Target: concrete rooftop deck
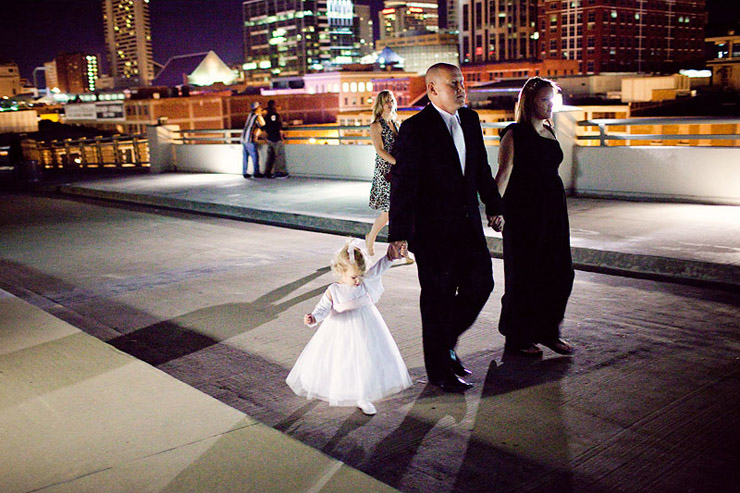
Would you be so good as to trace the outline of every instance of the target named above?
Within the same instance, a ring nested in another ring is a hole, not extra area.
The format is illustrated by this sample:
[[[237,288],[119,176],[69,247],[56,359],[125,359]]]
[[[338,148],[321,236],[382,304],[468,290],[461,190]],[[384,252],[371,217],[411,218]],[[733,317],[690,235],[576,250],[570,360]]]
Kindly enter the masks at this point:
[[[463,396],[444,395],[425,385],[418,330],[414,267],[390,269],[381,308],[416,383],[409,391],[380,403],[378,416],[366,418],[354,410],[307,403],[287,392],[282,379],[311,332],[296,323],[329,281],[324,264],[338,242],[337,237],[250,224],[235,228],[220,219],[196,221],[195,229],[178,215],[100,208],[94,202],[59,206],[56,214],[28,213],[21,204],[8,206],[0,223],[3,241],[0,261],[0,355],[0,491],[387,491],[393,486],[405,491],[738,491],[740,463],[735,444],[740,437],[740,334],[739,325],[740,207],[658,204],[569,199],[574,247],[584,249],[585,269],[668,279],[682,284],[666,284],[579,272],[563,330],[579,350],[575,357],[519,361],[502,356],[502,339],[494,333],[503,282],[501,261],[495,262],[496,290],[476,325],[463,337],[459,352],[473,372],[475,388]],[[369,183],[303,179],[247,181],[234,176],[169,174],[101,180],[53,187],[66,194],[143,204],[339,234],[363,235],[374,215],[365,205]],[[153,231],[159,236],[144,257],[129,246],[151,240]],[[182,256],[191,246],[209,257]],[[102,226],[109,220],[118,226],[114,234]],[[85,237],[83,249],[68,238]],[[493,233],[489,240],[494,252],[499,240]],[[94,262],[93,258],[108,258],[109,266]],[[61,217],[66,237],[59,237]]]
[[[620,201],[569,197],[568,202],[574,262],[578,268],[600,272],[621,273],[643,277],[740,288],[740,206]],[[366,205],[370,186],[369,182],[299,178],[285,180],[244,179],[239,175],[170,173],[109,180],[80,182],[61,185],[55,188],[65,194],[120,201],[216,215],[302,229],[363,237],[375,217],[375,212]],[[496,256],[502,256],[501,235],[485,227],[491,251]],[[384,240],[385,228],[378,237]]]

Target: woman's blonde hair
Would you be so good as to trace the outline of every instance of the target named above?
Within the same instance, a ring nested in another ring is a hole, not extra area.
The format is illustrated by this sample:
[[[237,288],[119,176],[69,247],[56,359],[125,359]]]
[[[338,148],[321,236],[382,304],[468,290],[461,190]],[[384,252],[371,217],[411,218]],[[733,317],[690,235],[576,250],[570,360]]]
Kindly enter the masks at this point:
[[[534,105],[537,93],[544,88],[550,88],[556,93],[560,92],[560,87],[554,82],[548,79],[537,77],[533,77],[528,79],[522,88],[519,93],[518,99],[515,110],[515,122],[520,123],[531,124],[534,112]],[[551,127],[552,122],[548,121]]]
[[[367,266],[365,256],[361,248],[362,242],[355,238],[349,238],[341,249],[337,251],[331,263],[332,270],[339,278],[351,267],[355,267],[360,274],[364,274]]]
[[[377,94],[373,105],[372,116],[372,123],[378,122],[381,117],[385,103],[390,99],[394,102],[392,112],[391,110],[390,120],[396,120],[396,108],[397,110],[396,102],[396,98],[390,90],[382,90]]]

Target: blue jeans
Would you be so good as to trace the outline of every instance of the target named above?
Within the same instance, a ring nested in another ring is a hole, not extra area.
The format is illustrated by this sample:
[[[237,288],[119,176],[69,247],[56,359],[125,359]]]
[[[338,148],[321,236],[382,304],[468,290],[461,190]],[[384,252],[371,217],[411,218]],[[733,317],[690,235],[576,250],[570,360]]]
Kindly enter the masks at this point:
[[[248,160],[251,156],[254,171],[253,174],[259,173],[259,161],[256,143],[243,143],[243,161],[242,174],[244,175],[249,174],[248,169]]]

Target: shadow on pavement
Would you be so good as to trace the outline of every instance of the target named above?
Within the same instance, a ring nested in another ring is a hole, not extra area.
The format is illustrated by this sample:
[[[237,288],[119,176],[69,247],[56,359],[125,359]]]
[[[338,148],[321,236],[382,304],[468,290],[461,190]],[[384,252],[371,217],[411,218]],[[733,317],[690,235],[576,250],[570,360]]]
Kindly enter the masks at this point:
[[[574,491],[572,476],[568,468],[568,436],[562,416],[563,400],[559,381],[567,375],[571,362],[570,358],[543,359],[514,356],[504,353],[501,364],[491,362],[485,381],[467,449],[455,483],[454,491],[511,491],[519,488],[563,492]]]
[[[329,271],[329,267],[324,267],[307,276],[273,290],[248,303],[232,303],[207,307],[170,320],[163,321],[107,341],[111,345],[154,366],[158,366],[210,347],[230,338],[254,329],[277,318],[283,312],[293,306],[320,295],[325,291],[327,286],[323,286],[280,303],[276,302]]]

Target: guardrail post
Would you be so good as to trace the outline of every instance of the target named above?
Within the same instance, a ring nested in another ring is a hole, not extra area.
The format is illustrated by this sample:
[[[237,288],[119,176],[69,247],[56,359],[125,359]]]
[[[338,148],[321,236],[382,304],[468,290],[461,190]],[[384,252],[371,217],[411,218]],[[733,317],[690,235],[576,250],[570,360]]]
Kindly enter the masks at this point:
[[[102,148],[102,138],[99,136],[95,136],[95,148],[96,154],[97,164],[99,168],[104,168],[104,158]]]
[[[600,146],[602,147],[606,146],[606,125],[602,123],[601,122],[598,126],[599,130],[600,142]]]
[[[158,124],[156,125],[147,125],[147,139],[149,147],[150,172],[155,173],[160,173],[174,170],[176,166],[174,143],[178,136],[180,129],[179,125],[171,125]]]
[[[87,156],[87,149],[88,139],[84,139],[79,141],[78,140],[79,145],[81,162],[80,166],[84,168],[87,168],[88,163]]]
[[[141,157],[139,147],[139,141],[138,137],[134,136],[132,139],[135,164],[137,166],[142,166],[141,159]]]
[[[119,146],[118,135],[114,135],[112,138],[114,154],[114,160],[116,167],[121,167],[121,159]]]

